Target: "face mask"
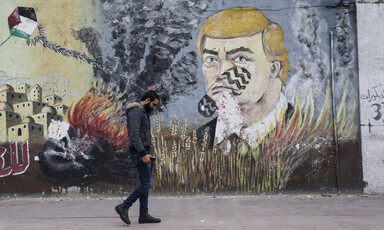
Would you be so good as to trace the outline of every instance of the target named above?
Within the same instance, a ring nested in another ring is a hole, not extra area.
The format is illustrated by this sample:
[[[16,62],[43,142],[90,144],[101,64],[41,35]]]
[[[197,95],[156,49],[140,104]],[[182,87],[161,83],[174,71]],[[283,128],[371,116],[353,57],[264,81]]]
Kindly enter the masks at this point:
[[[215,101],[211,99],[208,95],[205,95],[200,101],[198,105],[198,112],[204,116],[205,117],[211,117],[215,112],[217,108],[216,105]]]
[[[147,114],[149,114],[154,110],[150,107],[150,103],[147,104],[146,105],[145,103],[144,108]]]
[[[251,75],[247,69],[238,67],[234,67],[227,70],[227,71],[222,74],[228,81],[230,85],[236,85],[236,88],[240,90],[244,90],[249,83],[248,79],[249,80],[251,79]]]

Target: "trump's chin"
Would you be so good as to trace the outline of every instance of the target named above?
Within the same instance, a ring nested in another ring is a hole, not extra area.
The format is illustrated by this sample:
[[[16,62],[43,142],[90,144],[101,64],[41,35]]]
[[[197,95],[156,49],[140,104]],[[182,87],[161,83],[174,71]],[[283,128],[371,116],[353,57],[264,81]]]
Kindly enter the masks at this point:
[[[222,92],[219,97],[216,98],[217,106],[217,112],[220,117],[223,121],[223,122],[227,124],[231,123],[232,125],[236,126],[241,124],[243,119],[242,116],[241,110],[237,100],[231,93],[227,92]]]

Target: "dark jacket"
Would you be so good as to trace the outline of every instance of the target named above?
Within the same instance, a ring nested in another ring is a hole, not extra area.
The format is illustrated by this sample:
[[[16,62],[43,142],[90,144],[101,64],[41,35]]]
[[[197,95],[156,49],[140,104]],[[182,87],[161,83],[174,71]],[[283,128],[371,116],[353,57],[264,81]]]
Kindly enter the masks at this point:
[[[126,109],[127,123],[127,127],[129,142],[129,150],[138,152],[142,156],[146,155],[150,148],[151,143],[150,122],[149,116],[144,110],[143,106],[139,103],[131,103],[127,105]]]

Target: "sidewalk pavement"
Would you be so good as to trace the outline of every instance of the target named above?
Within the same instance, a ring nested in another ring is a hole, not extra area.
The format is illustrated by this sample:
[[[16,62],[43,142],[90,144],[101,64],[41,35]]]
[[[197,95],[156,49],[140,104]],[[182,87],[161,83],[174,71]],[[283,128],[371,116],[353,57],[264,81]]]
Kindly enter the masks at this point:
[[[57,230],[66,229],[86,230],[109,229],[154,229],[158,230],[189,229],[228,229],[232,230],[243,229],[289,230],[294,229],[327,230],[342,229],[355,230],[384,229],[384,196],[380,195],[348,195],[325,197],[318,195],[258,195],[254,196],[200,196],[178,197],[166,197],[150,196],[149,204],[150,214],[162,219],[161,224],[138,224],[138,202],[133,205],[129,211],[131,221],[131,225],[124,224],[115,212],[114,207],[121,202],[123,198],[110,197],[54,198],[8,198],[0,195],[0,230],[10,229],[21,230],[27,229],[36,230],[52,229]]]

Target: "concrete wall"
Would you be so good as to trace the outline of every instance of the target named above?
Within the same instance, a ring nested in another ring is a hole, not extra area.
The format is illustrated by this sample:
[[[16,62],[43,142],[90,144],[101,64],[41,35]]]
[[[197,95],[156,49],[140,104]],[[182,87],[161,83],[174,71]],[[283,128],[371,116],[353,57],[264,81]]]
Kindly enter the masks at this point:
[[[48,103],[40,112],[23,110],[22,121],[10,126],[4,118],[0,127],[29,126],[45,118],[43,135],[23,135],[2,137],[0,157],[0,193],[61,193],[71,191],[86,192],[127,193],[137,184],[138,178],[127,151],[128,136],[124,109],[147,89],[155,89],[162,97],[157,111],[151,118],[153,142],[152,151],[158,155],[154,176],[154,191],[161,194],[186,194],[205,193],[248,194],[290,192],[344,193],[361,192],[363,187],[360,145],[356,23],[356,9],[354,1],[323,0],[257,1],[250,0],[230,1],[215,0],[113,1],[98,0],[36,1],[20,0],[4,4],[0,11],[4,18],[0,24],[0,31],[9,31],[6,18],[19,6],[29,6],[35,9],[38,24],[43,26],[35,29],[29,40],[13,36],[1,46],[0,77],[0,89],[10,95],[27,83],[32,89],[20,92],[30,105]],[[6,99],[0,103],[0,110],[17,113],[14,102]]]
[[[384,92],[383,78],[384,64],[384,40],[375,38],[381,38],[384,34],[383,30],[379,28],[384,28],[384,4],[372,1],[366,1],[357,5],[357,13],[358,43],[360,98],[360,108],[363,168],[363,179],[365,183],[364,192],[372,194],[378,193],[382,194],[384,191],[384,144],[383,140],[384,134],[383,118]]]

